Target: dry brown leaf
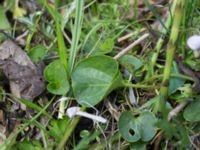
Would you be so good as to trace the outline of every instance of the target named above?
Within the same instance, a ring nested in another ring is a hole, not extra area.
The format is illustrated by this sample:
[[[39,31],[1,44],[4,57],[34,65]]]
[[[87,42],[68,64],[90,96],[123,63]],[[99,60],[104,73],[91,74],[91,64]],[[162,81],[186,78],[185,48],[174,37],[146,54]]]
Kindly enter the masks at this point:
[[[43,92],[45,88],[45,83],[43,77],[43,71],[42,67],[38,66],[35,65],[30,59],[24,51],[12,41],[8,40],[3,43],[0,47],[0,61],[2,70],[6,77],[9,81],[10,87],[12,94],[19,98],[27,99],[28,100],[32,100]]]

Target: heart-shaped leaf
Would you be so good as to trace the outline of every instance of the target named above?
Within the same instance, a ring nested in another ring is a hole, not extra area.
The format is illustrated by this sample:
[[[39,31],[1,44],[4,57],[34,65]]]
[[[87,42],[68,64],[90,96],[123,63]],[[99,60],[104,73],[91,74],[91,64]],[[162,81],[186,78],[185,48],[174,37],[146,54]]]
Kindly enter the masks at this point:
[[[188,105],[185,109],[183,115],[186,120],[191,122],[195,122],[200,121],[200,108],[199,110],[200,106],[200,101],[198,100],[197,100],[193,102]]]
[[[44,71],[44,76],[45,78],[49,83],[47,87],[48,91],[54,94],[59,95],[63,95],[67,93],[69,89],[69,84],[66,71],[63,65],[60,61],[61,60],[57,60],[53,62],[46,67]]]
[[[122,86],[122,79],[118,69],[118,65],[117,61],[110,57],[106,56],[93,56],[95,57],[90,57],[78,63],[74,70],[72,74],[72,86],[75,98],[77,99],[78,103],[84,106],[89,107],[93,106],[97,104],[111,91],[116,88],[120,86]]]
[[[119,129],[120,133],[124,139],[125,139],[129,142],[134,142],[138,141],[141,137],[140,132],[139,134],[140,130],[138,124],[137,125],[134,121],[134,118],[131,112],[127,111],[126,111],[121,114],[118,124],[119,122]]]
[[[129,142],[135,142],[140,140],[144,141],[148,141],[152,139],[156,132],[155,127],[156,119],[153,113],[146,111],[142,112],[137,118],[134,117],[130,111],[126,111],[121,114],[118,124],[119,126],[119,131],[123,138],[127,140]]]

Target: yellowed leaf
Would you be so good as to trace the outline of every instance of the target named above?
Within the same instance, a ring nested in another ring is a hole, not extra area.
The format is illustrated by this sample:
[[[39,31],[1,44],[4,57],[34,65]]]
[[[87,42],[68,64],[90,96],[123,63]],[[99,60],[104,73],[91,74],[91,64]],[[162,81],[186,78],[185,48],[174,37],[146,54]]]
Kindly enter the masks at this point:
[[[14,11],[13,14],[14,19],[15,18],[24,16],[26,14],[26,10],[17,6],[16,6]]]

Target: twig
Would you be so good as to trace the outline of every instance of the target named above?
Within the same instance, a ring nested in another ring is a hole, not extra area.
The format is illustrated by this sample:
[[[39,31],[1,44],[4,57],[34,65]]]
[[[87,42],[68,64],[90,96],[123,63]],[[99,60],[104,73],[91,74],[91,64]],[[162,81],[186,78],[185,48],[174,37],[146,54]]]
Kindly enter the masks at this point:
[[[26,31],[17,37],[16,36],[16,40],[15,41],[19,43],[21,45],[25,46],[26,44],[26,43],[25,39],[22,38],[26,37],[29,33],[29,31],[27,29]]]
[[[189,140],[191,144],[196,150],[200,150],[200,149],[193,141],[191,137],[189,137]]]
[[[124,55],[131,50],[132,50],[132,48],[139,44],[143,41],[148,37],[149,37],[149,33],[147,33],[145,34],[138,39],[127,47],[120,52],[116,55],[115,54],[114,59],[116,59],[116,60],[123,56]]]
[[[69,43],[70,44],[73,42],[71,40],[65,31],[63,31],[63,34],[65,38]]]
[[[16,41],[19,41],[30,33],[29,32],[27,29],[25,32],[20,35],[16,37]]]
[[[116,108],[115,109],[109,101],[108,101],[106,106],[109,112],[113,118],[117,121],[119,120],[120,112],[118,112]]]
[[[186,106],[188,102],[184,102],[178,105],[173,109],[169,112],[168,117],[168,121],[169,121],[176,116],[177,116],[180,111]]]
[[[121,42],[125,40],[134,35],[134,32],[130,32],[132,33],[129,33],[121,37],[116,41]]]
[[[132,33],[129,33],[117,39],[119,40],[116,41],[121,42],[129,38],[135,34],[135,32],[130,32]],[[141,33],[147,30],[145,29],[147,28],[142,28],[139,32]]]

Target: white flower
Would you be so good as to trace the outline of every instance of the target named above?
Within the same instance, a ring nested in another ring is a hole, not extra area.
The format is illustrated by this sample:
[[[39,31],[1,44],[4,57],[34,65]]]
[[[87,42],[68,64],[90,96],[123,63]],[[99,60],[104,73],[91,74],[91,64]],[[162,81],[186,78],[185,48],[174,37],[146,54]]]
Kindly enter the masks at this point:
[[[78,116],[80,116],[88,118],[94,120],[92,121],[102,122],[100,123],[105,123],[108,121],[106,119],[100,116],[95,115],[87,113],[88,112],[84,112],[80,110],[80,107],[71,107],[67,109],[67,112],[66,112],[70,119],[71,118],[72,118],[77,115]]]
[[[200,35],[194,35],[190,37],[187,41],[187,43],[188,47],[192,49],[194,53],[194,55],[196,58],[200,57],[200,51],[199,53],[200,47]]]

